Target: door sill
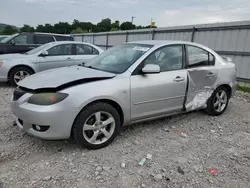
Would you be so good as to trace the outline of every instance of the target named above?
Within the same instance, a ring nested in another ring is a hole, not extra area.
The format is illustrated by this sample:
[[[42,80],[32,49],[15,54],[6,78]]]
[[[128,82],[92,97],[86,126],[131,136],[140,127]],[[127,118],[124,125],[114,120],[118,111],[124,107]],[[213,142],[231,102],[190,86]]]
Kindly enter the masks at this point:
[[[131,123],[133,124],[142,122],[154,120],[159,119],[166,117],[167,117],[180,114],[187,113],[186,111],[177,111],[179,112],[174,112],[160,115],[152,117],[145,118],[137,120],[132,121]]]

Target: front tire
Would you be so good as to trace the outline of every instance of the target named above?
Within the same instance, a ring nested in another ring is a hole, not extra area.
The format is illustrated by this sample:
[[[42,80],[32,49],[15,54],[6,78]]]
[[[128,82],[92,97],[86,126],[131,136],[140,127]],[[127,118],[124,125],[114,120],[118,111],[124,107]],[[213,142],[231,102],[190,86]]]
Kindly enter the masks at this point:
[[[227,88],[223,86],[219,87],[218,87],[213,93],[209,99],[207,103],[207,107],[206,110],[207,114],[214,116],[218,116],[224,113],[227,108],[229,101],[230,95],[229,97],[229,92]]]
[[[12,70],[11,71],[9,75],[9,79],[10,85],[15,87],[16,85],[17,87],[17,83],[26,77],[29,76],[34,73],[33,70],[27,67],[17,67]]]
[[[120,130],[121,123],[119,114],[115,108],[109,104],[101,102],[99,102],[88,106],[80,112],[80,113],[77,117],[73,126],[73,132],[74,138],[78,144],[88,149],[99,149],[108,146],[115,138]]]

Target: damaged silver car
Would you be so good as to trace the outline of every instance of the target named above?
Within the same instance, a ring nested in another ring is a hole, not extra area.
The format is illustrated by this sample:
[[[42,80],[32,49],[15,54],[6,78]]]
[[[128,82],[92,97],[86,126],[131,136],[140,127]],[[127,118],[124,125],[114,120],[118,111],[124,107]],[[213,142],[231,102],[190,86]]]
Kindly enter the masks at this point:
[[[49,140],[74,138],[79,144],[89,149],[96,149],[104,147],[112,142],[122,126],[134,123],[186,112],[203,109],[210,115],[219,116],[226,110],[230,98],[234,95],[236,88],[236,69],[234,64],[226,61],[211,49],[199,44],[181,41],[167,41],[153,40],[151,41],[138,41],[115,46],[107,50],[87,63],[76,66],[72,66],[41,72],[26,78],[19,82],[13,94],[13,99],[11,103],[11,109],[16,118],[17,125],[22,129],[30,134],[40,138]]]

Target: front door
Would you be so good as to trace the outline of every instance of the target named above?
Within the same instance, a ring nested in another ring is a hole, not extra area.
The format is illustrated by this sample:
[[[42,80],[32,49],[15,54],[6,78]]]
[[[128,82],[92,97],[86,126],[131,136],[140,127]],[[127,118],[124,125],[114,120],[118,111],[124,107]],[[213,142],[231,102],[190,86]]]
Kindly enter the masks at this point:
[[[173,112],[182,111],[184,101],[187,84],[187,70],[183,69],[183,45],[169,45],[161,48],[151,53],[137,68],[131,76],[130,84],[131,86],[131,117],[132,121]],[[140,70],[147,64],[156,64],[160,66],[160,73],[152,74],[142,74]]]
[[[56,68],[68,66],[74,64],[74,56],[72,52],[72,44],[62,44],[53,47],[47,50],[48,54],[47,56],[41,58],[39,65],[40,71]]]
[[[205,104],[206,106],[206,102],[210,95],[213,90],[213,87],[216,82],[216,81],[218,74],[218,69],[214,66],[215,62],[215,57],[210,53],[203,49],[193,46],[187,45],[187,56],[188,62],[187,69],[189,77],[189,85],[186,104],[187,110],[188,111],[193,110],[204,107]]]
[[[10,43],[9,50],[12,53],[23,53],[31,50],[39,46],[34,43],[34,38],[32,34],[26,33],[22,33],[24,34],[21,34],[17,36],[8,42]]]

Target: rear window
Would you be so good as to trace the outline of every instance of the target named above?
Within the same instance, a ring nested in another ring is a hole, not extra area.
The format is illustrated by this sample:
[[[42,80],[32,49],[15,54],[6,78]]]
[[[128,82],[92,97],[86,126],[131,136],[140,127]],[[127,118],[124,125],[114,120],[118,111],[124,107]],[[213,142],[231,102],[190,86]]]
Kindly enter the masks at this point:
[[[44,44],[55,41],[52,35],[35,35],[35,38],[36,44]]]
[[[76,47],[76,54],[79,55],[98,55],[99,53],[99,51],[92,47],[88,45],[81,44],[77,44]]]
[[[69,36],[56,36],[55,34],[54,38],[55,36],[56,41],[74,41],[73,37]]]

